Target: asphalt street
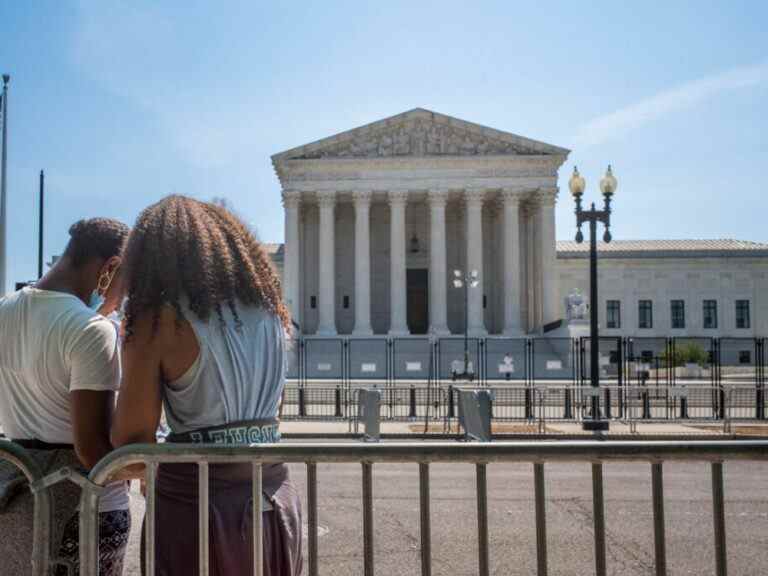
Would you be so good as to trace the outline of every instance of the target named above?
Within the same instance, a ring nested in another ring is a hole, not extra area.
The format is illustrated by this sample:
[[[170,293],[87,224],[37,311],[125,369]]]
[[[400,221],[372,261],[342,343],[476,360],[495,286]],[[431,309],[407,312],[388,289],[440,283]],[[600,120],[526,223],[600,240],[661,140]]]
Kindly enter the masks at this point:
[[[715,573],[710,475],[708,464],[665,464],[664,479],[669,574],[700,576]],[[606,494],[607,559],[609,574],[632,576],[654,575],[650,466],[639,464],[606,464],[603,471]],[[536,573],[536,560],[532,465],[492,465],[488,467],[490,546],[490,570],[495,575],[527,575]],[[594,574],[590,465],[547,465],[546,469],[547,521],[550,575]],[[375,574],[419,575],[420,569],[418,474],[417,466],[375,465],[374,474]],[[435,465],[431,467],[433,574],[451,576],[477,574],[475,468],[471,465]],[[320,465],[318,472],[320,574],[338,576],[362,574],[361,470],[358,465]],[[725,466],[726,512],[729,575],[768,575],[768,463],[732,463]],[[125,575],[140,575],[138,567],[138,532],[144,503],[139,495],[134,496],[134,534]],[[303,466],[292,466],[294,481],[305,491],[305,474]]]

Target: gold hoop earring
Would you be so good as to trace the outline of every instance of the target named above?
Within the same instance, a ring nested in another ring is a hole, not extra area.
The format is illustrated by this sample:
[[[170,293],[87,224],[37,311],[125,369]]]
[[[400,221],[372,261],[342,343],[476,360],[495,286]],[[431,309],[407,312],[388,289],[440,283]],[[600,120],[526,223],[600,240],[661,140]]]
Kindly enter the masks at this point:
[[[113,278],[108,272],[104,272],[99,278],[97,285],[97,290],[103,294],[106,293],[110,286]],[[103,281],[106,277],[106,283],[107,284],[103,285]]]

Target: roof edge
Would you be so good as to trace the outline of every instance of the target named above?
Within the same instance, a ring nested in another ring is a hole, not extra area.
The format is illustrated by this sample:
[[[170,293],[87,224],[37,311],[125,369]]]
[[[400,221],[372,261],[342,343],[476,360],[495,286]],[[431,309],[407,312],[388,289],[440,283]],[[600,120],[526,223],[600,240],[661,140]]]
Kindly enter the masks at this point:
[[[411,118],[439,118],[446,122],[465,126],[481,132],[488,136],[508,140],[512,139],[521,144],[543,149],[541,156],[568,156],[571,150],[541,141],[525,137],[512,133],[492,128],[452,116],[439,113],[423,108],[418,107],[407,111],[337,133],[272,155],[271,159],[274,165],[288,159],[292,156],[299,155],[309,149],[314,149],[346,139],[357,133],[373,130]]]

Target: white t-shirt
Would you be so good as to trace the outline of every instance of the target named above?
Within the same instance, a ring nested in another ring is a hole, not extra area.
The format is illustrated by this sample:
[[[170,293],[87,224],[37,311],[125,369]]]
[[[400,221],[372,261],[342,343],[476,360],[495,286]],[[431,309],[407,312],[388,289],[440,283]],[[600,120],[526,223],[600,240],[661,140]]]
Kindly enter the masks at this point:
[[[6,437],[18,439],[35,439],[50,443],[73,443],[69,392],[76,390],[116,391],[120,383],[121,371],[117,329],[111,322],[86,306],[81,300],[73,295],[27,287],[0,300],[0,422]],[[109,487],[101,499],[101,512],[128,508],[127,483],[118,483]]]

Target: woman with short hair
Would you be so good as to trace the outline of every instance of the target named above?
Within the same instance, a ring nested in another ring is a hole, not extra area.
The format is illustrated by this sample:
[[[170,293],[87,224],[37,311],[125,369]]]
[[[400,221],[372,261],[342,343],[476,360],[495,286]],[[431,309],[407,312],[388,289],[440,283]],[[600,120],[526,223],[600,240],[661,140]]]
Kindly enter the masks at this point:
[[[266,252],[245,225],[224,207],[179,196],[170,196],[142,212],[129,238],[124,261],[128,299],[125,307],[123,360],[124,376],[112,429],[112,441],[117,446],[139,442],[154,442],[163,407],[171,431],[167,442],[219,442],[231,444],[278,441],[277,416],[285,380],[286,340],[291,326],[288,312],[282,301],[279,279]],[[251,466],[245,463],[210,466],[210,574],[231,576],[252,574]],[[156,571],[161,576],[198,573],[198,476],[196,464],[160,465],[156,485]],[[289,480],[287,466],[280,464],[263,466],[263,495],[264,573],[273,576],[293,576],[302,573],[300,496]]]

